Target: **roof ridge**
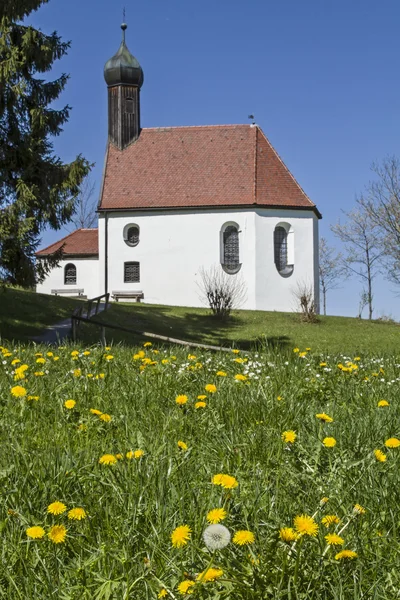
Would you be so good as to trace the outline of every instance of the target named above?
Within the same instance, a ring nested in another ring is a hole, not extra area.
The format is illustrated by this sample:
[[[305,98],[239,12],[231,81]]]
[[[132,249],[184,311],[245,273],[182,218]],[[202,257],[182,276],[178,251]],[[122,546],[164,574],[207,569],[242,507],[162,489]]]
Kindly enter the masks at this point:
[[[239,124],[225,124],[203,125],[195,125],[189,126],[191,125],[173,126],[162,126],[154,127],[142,128],[142,132],[145,131],[156,131],[168,129],[195,129],[218,128],[243,127],[250,128],[252,124],[241,123]]]
[[[267,143],[276,155],[278,159],[293,181],[308,201],[310,202],[311,206],[316,207],[316,205],[309,197],[302,187],[295,178],[288,167],[286,166],[284,162],[275,148],[271,143],[261,128],[257,126],[264,138]]]

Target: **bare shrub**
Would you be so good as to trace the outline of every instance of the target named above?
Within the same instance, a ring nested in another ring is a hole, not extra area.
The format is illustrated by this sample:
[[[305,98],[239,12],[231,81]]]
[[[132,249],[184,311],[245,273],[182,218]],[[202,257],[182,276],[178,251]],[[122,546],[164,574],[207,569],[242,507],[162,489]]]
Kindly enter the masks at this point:
[[[313,286],[311,284],[304,282],[299,282],[293,293],[296,303],[296,310],[300,315],[303,321],[310,322],[317,322],[318,320],[315,303],[314,296]]]
[[[242,278],[237,275],[230,275],[224,272],[219,265],[208,269],[200,268],[200,281],[198,285],[200,291],[200,297],[201,301],[208,305],[213,313],[217,318],[223,319],[228,318],[233,308],[238,308],[243,304],[246,299],[246,285]]]

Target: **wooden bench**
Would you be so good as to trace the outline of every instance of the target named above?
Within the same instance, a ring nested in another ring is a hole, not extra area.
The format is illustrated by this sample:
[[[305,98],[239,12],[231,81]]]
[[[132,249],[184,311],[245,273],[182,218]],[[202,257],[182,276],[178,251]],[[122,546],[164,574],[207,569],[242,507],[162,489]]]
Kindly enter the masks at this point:
[[[61,289],[52,289],[51,292],[52,294],[57,295],[70,294],[83,297],[84,293],[84,289],[82,288],[65,288]]]
[[[142,291],[112,291],[111,295],[117,303],[119,299],[135,299],[137,303],[141,301],[140,300],[144,298],[144,295]]]

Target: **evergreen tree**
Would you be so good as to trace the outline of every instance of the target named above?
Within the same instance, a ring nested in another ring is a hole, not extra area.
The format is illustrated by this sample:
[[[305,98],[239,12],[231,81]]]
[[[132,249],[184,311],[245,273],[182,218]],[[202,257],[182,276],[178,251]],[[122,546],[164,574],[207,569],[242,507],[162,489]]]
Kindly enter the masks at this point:
[[[39,76],[49,71],[54,61],[66,54],[70,44],[62,41],[55,31],[50,35],[18,22],[48,0],[1,0],[0,13],[0,257],[0,279],[24,286],[30,286],[43,277],[50,267],[58,262],[61,252],[46,263],[35,265],[35,252],[40,242],[40,234],[46,226],[57,230],[70,220],[82,181],[91,168],[89,164],[80,154],[72,163],[64,164],[54,153],[51,138],[60,134],[69,116],[70,107],[66,106],[60,110],[52,109],[52,104],[62,92],[69,77],[65,74],[53,81],[46,81]]]

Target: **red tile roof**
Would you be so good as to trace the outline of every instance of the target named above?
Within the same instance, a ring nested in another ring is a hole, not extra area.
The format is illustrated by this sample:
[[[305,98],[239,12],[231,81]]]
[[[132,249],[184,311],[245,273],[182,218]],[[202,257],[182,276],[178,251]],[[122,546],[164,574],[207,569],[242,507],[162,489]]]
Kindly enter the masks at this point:
[[[237,206],[259,206],[312,209],[320,216],[319,212],[291,174],[258,126],[246,125],[224,125],[220,126],[204,126],[143,129],[137,141],[121,151],[110,143],[108,148],[100,206],[99,210]]]
[[[92,229],[79,229],[75,231],[47,247],[36,252],[36,256],[48,256],[59,250],[62,245],[63,248],[63,256],[81,256],[89,255],[93,256],[98,255],[98,231],[97,227]]]

